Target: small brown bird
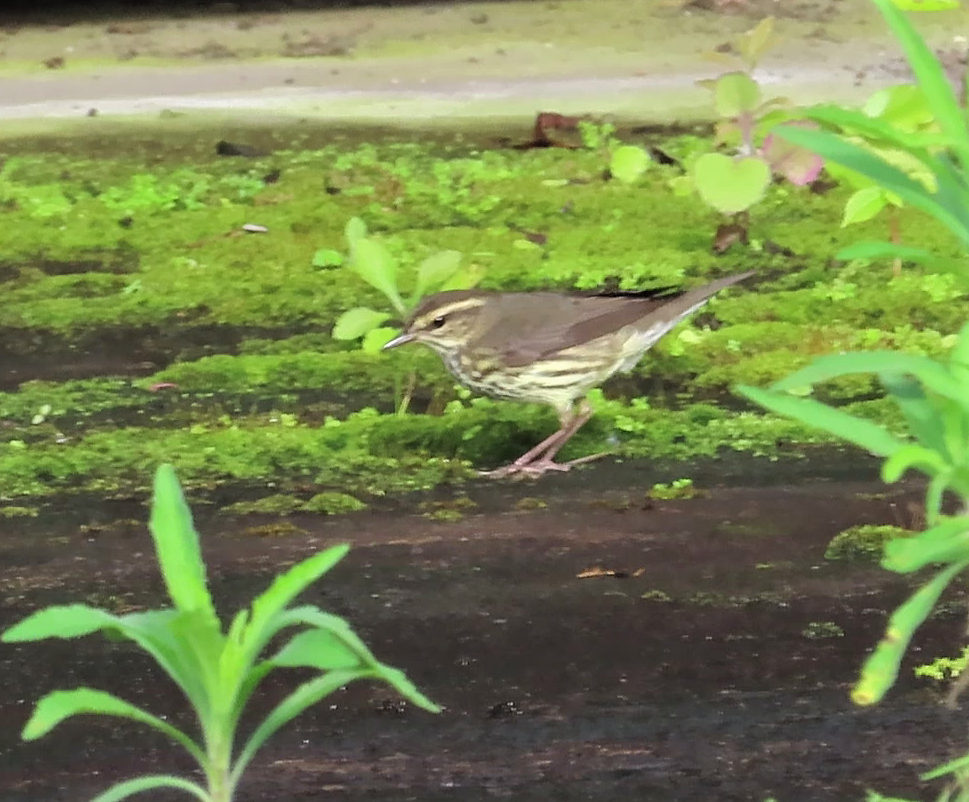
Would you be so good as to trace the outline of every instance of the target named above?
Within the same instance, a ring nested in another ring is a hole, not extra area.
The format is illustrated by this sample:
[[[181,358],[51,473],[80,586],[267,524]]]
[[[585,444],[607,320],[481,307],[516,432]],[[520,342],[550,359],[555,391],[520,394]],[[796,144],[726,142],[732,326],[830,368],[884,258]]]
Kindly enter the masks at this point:
[[[642,293],[590,296],[549,292],[493,293],[477,290],[446,291],[424,298],[408,319],[402,333],[383,346],[388,349],[412,342],[420,342],[438,352],[455,378],[469,389],[495,398],[546,404],[557,410],[561,428],[509,465],[484,474],[497,477],[520,473],[538,476],[550,470],[567,471],[573,466],[604,456],[599,454],[561,463],[554,462],[555,454],[593,415],[585,395],[618,371],[631,371],[647,350],[684,318],[701,307],[717,292],[751,276],[751,272],[729,276],[687,292],[649,291]]]

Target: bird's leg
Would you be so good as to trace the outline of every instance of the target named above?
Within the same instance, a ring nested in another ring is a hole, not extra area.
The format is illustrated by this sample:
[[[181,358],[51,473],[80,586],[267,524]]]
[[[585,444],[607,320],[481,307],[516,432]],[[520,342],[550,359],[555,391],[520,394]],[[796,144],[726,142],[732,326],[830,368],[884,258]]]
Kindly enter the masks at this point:
[[[498,478],[518,473],[525,473],[532,476],[539,476],[551,470],[560,471],[569,471],[573,466],[594,460],[606,455],[605,452],[584,457],[564,463],[556,463],[553,458],[565,444],[592,416],[592,410],[586,399],[582,399],[578,412],[572,408],[560,413],[560,429],[548,437],[509,465],[490,471],[480,473],[483,475]]]
[[[489,471],[480,471],[479,475],[495,478],[499,478],[519,472],[525,467],[544,455],[549,449],[554,447],[557,441],[569,435],[569,430],[575,417],[571,409],[567,412],[560,415],[561,424],[559,429],[539,443],[513,462],[505,466]]]

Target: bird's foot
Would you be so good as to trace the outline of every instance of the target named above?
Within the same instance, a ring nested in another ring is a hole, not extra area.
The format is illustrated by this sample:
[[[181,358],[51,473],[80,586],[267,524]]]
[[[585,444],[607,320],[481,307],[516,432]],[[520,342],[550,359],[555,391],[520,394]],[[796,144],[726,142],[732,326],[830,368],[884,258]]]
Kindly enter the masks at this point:
[[[526,477],[533,478],[538,478],[551,471],[560,472],[569,472],[573,467],[583,464],[608,456],[610,452],[603,452],[579,458],[563,463],[558,463],[550,458],[541,458],[526,462],[516,461],[505,466],[489,471],[479,471],[478,475],[490,478],[498,478],[513,477],[517,479]]]

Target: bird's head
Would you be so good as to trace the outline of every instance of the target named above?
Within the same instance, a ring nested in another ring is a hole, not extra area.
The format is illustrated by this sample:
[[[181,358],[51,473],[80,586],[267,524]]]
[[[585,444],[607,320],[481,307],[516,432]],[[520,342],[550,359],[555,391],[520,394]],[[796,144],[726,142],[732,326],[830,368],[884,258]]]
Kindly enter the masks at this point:
[[[489,297],[487,293],[473,290],[452,290],[425,297],[413,311],[405,323],[403,332],[382,347],[386,350],[412,342],[422,343],[441,354],[447,354],[465,345],[477,330],[482,310]]]

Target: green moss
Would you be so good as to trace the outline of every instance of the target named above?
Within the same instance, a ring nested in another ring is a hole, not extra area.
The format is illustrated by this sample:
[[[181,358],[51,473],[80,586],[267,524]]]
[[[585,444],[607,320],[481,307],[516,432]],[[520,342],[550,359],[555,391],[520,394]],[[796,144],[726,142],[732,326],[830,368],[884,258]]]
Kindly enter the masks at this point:
[[[273,523],[244,528],[240,533],[243,537],[285,537],[309,534],[305,530],[287,521]]]
[[[99,378],[26,382],[0,397],[0,494],[7,500],[89,491],[120,496],[145,493],[146,478],[160,461],[174,462],[185,481],[201,489],[231,484],[251,497],[271,475],[293,505],[308,482],[357,498],[464,482],[471,464],[484,469],[512,459],[553,430],[556,418],[547,408],[455,398],[454,384],[436,355],[417,347],[374,356],[350,349],[328,336],[335,319],[350,306],[383,304],[380,295],[345,267],[313,267],[313,254],[323,247],[345,254],[344,223],[357,214],[398,259],[404,292],[413,286],[416,266],[429,254],[452,247],[486,270],[484,286],[502,289],[676,286],[751,267],[759,278],[722,296],[660,343],[630,377],[616,379],[592,398],[598,414],[567,446],[563,459],[613,447],[618,456],[673,461],[715,457],[731,449],[772,459],[801,456],[835,441],[795,423],[718,402],[737,381],[766,384],[821,353],[856,348],[894,348],[933,355],[944,353],[964,315],[964,290],[953,280],[907,268],[896,278],[888,265],[831,264],[830,253],[862,236],[882,236],[878,223],[843,231],[838,227],[845,191],[818,195],[775,186],[752,214],[752,245],[717,257],[709,248],[718,218],[693,199],[669,191],[676,170],[655,164],[635,186],[603,180],[604,154],[561,149],[481,151],[461,140],[359,142],[338,132],[306,128],[245,133],[274,147],[271,156],[240,160],[219,158],[191,132],[68,141],[54,150],[47,141],[6,141],[0,180],[0,218],[5,234],[0,274],[0,357],[22,376],[56,376],[66,367]],[[850,377],[818,389],[819,396],[900,431],[905,422],[869,378]],[[902,235],[950,256],[954,249],[936,224],[903,209]],[[409,374],[418,376],[410,409],[421,414],[390,416]],[[664,149],[677,154],[697,150],[697,136],[661,138]],[[240,232],[248,221],[269,227],[266,235]],[[794,250],[790,258],[770,243]]]
[[[888,541],[898,537],[907,537],[916,533],[891,525],[858,525],[850,528],[836,535],[830,542],[824,554],[825,559],[870,562],[878,562],[882,557],[885,545]]]
[[[250,501],[240,501],[221,508],[220,513],[228,515],[269,514],[285,515],[293,513],[302,507],[302,502],[296,497],[285,494],[275,494]]]
[[[844,630],[834,622],[830,621],[811,621],[802,631],[802,636],[809,639],[824,639],[844,637]]]
[[[37,517],[39,514],[39,508],[35,506],[0,506],[0,517],[10,518],[27,517]]]
[[[691,499],[702,495],[701,491],[695,488],[691,479],[684,478],[675,480],[669,484],[660,483],[654,484],[652,488],[646,492],[646,497],[654,499],[661,500],[684,499]]]
[[[363,510],[367,505],[353,496],[345,493],[330,491],[317,494],[301,505],[300,511],[330,515],[343,514]]]
[[[538,498],[527,496],[519,499],[515,504],[515,510],[524,511],[546,509],[548,505],[546,501]]]

